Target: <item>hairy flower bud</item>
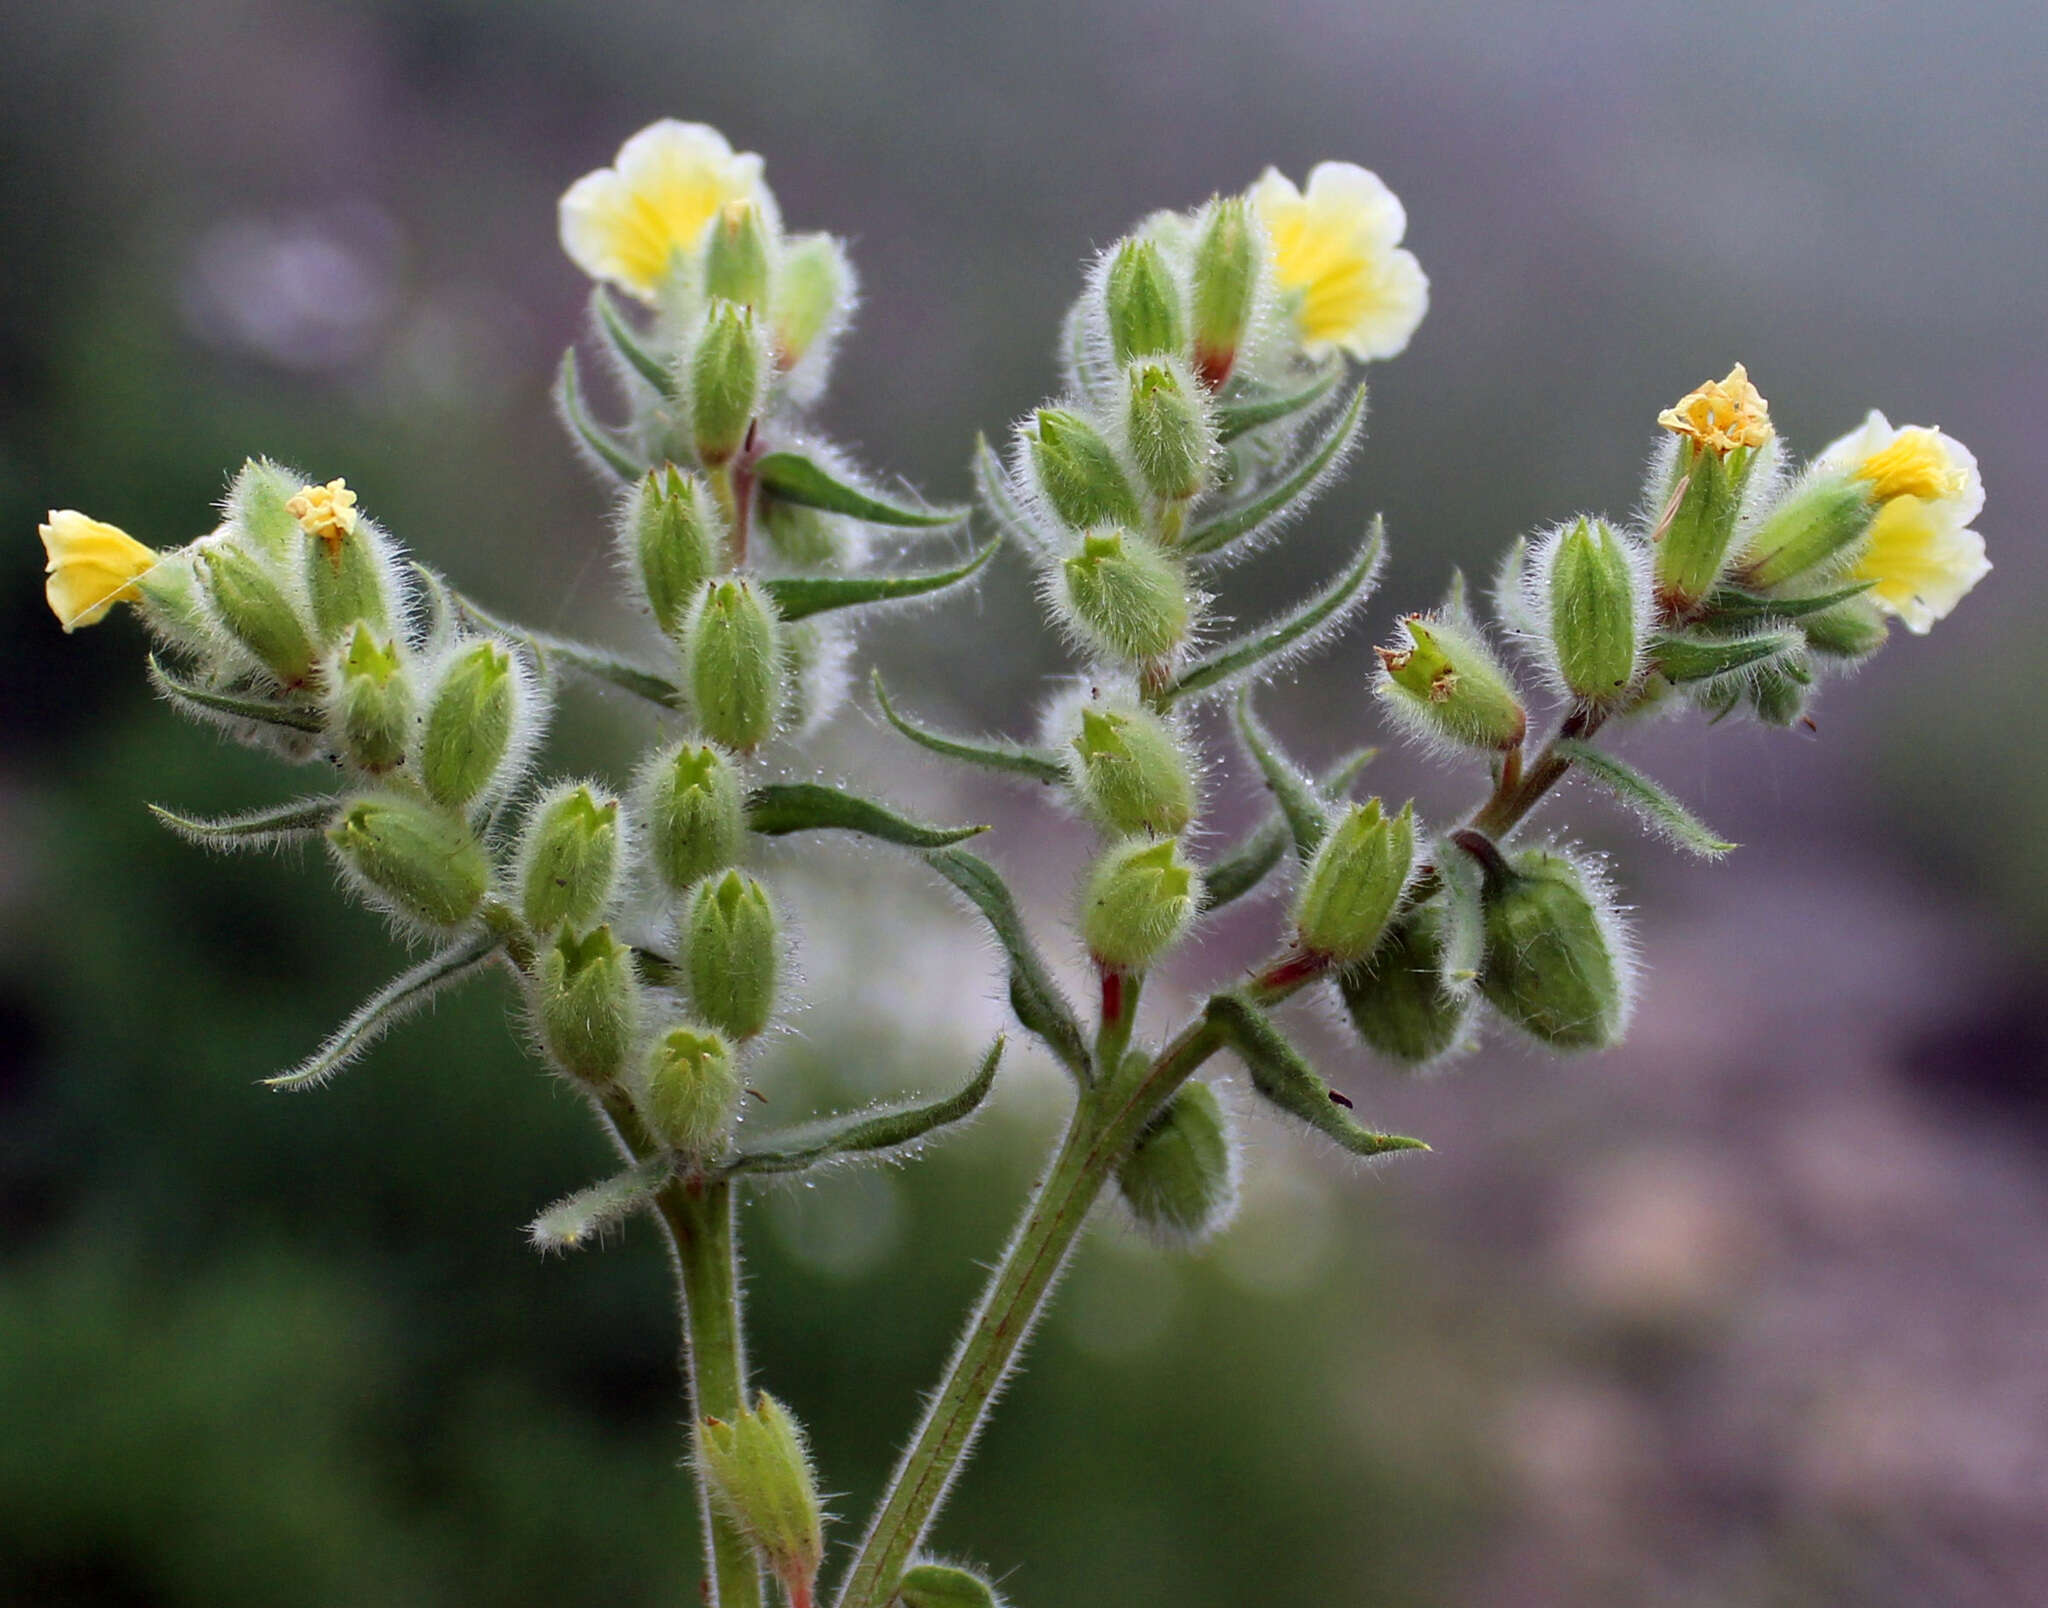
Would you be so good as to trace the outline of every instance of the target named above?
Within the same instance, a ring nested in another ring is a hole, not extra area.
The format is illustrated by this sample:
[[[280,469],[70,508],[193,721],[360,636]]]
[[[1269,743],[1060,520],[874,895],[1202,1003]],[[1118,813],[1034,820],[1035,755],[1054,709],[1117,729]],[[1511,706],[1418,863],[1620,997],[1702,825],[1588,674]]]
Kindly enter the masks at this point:
[[[1883,646],[1888,636],[1888,622],[1878,605],[1866,598],[1855,598],[1815,615],[1808,616],[1800,622],[1810,652],[1819,657],[1847,661],[1860,660]]]
[[[685,918],[685,964],[692,1000],[699,1015],[737,1041],[753,1038],[769,1024],[776,1001],[781,963],[779,924],[767,891],[757,879],[730,869],[721,878],[705,878],[693,894]]]
[[[1879,508],[1868,481],[1840,472],[1821,472],[1805,478],[1759,523],[1747,545],[1737,573],[1744,585],[1764,589],[1781,586],[1823,569],[1846,552],[1870,530]]]
[[[1365,958],[1377,945],[1407,885],[1414,861],[1414,818],[1412,804],[1395,817],[1385,817],[1378,797],[1353,807],[1322,837],[1295,901],[1294,919],[1304,950],[1347,965]]]
[[[1376,648],[1381,665],[1376,692],[1388,709],[1421,734],[1484,750],[1517,748],[1526,733],[1526,712],[1507,674],[1477,631],[1454,620],[1411,615],[1401,622],[1408,642],[1399,648]]]
[[[1230,376],[1250,325],[1264,253],[1252,207],[1244,196],[1214,199],[1202,214],[1192,262],[1190,295],[1195,366],[1202,383],[1213,392]]]
[[[1349,1018],[1369,1049],[1404,1065],[1421,1065],[1444,1055],[1459,1044],[1473,1003],[1469,991],[1455,992],[1444,987],[1441,902],[1432,900],[1408,912],[1394,922],[1365,965],[1350,968],[1340,975],[1339,986]]]
[[[1232,1137],[1219,1100],[1207,1083],[1191,1082],[1183,1086],[1140,1134],[1131,1152],[1118,1167],[1117,1180],[1122,1197],[1138,1222],[1161,1238],[1182,1244],[1195,1244],[1225,1226],[1235,1206],[1235,1158]]]
[[[1204,887],[1199,870],[1180,856],[1178,841],[1169,838],[1155,841],[1139,839],[1112,846],[1098,860],[1084,883],[1081,934],[1091,953],[1101,964],[1125,971],[1139,971],[1183,936],[1199,910]]]
[[[1125,414],[1126,440],[1143,482],[1156,497],[1168,502],[1188,500],[1208,488],[1216,436],[1193,384],[1183,379],[1176,365],[1155,362],[1134,365],[1126,376],[1128,396]]]
[[[331,689],[330,727],[338,733],[343,750],[352,764],[371,775],[384,773],[402,764],[413,725],[415,702],[402,651],[395,639],[379,643],[367,624],[358,624],[345,649],[340,653],[329,680]]]
[[[664,1145],[693,1157],[708,1157],[718,1152],[730,1131],[743,1090],[731,1047],[722,1035],[712,1028],[683,1025],[661,1034],[649,1051],[640,1083],[634,1090],[636,1105],[650,1132]]]
[[[1193,613],[1186,577],[1176,561],[1155,544],[1127,529],[1103,527],[1087,532],[1078,553],[1062,562],[1065,600],[1076,624],[1093,647],[1114,659],[1140,663],[1167,657],[1182,643],[1191,627]]]
[[[1625,937],[1603,889],[1568,858],[1547,849],[1530,849],[1508,858],[1477,833],[1460,832],[1454,840],[1480,860],[1484,874],[1482,899],[1484,942],[1479,987],[1486,1000],[1506,1018],[1551,1048],[1567,1051],[1605,1049],[1620,1040],[1628,1012],[1631,960]]]
[[[773,339],[779,361],[785,369],[792,368],[829,337],[846,316],[854,296],[854,277],[841,243],[827,234],[813,234],[792,238],[784,248],[774,272],[771,298]]]
[[[751,310],[725,300],[711,305],[688,364],[689,415],[694,449],[707,468],[723,465],[742,446],[764,400],[770,366],[765,348],[764,327]]]
[[[716,1502],[755,1547],[792,1602],[808,1602],[823,1555],[822,1512],[806,1443],[800,1426],[776,1399],[761,1391],[752,1409],[742,1408],[731,1423],[708,1417],[698,1424],[698,1454]]]
[[[914,1565],[901,1577],[893,1600],[904,1608],[1002,1608],[1001,1600],[987,1582],[969,1571],[949,1565],[928,1562]]]
[[[610,901],[617,881],[621,825],[619,800],[594,793],[589,784],[562,784],[543,797],[531,811],[521,845],[519,882],[522,914],[536,932],[546,932],[565,922],[579,927],[596,920]]]
[[[750,752],[773,734],[784,694],[780,623],[766,594],[748,577],[732,577],[707,583],[700,591],[683,627],[682,640],[687,686],[699,723],[710,739],[738,752]]]
[[[1669,506],[1655,556],[1655,579],[1658,598],[1680,616],[1694,608],[1717,584],[1725,569],[1743,496],[1758,455],[1774,437],[1766,404],[1739,363],[1723,381],[1706,383],[1658,416],[1658,424],[1679,438],[1656,499],[1660,513]]]
[[[253,458],[246,460],[232,482],[225,503],[225,528],[238,534],[255,554],[282,565],[292,560],[300,545],[303,527],[289,505],[305,485],[303,477],[267,459]]]
[[[448,660],[428,704],[421,739],[417,776],[431,798],[451,808],[467,805],[492,787],[510,750],[526,689],[510,651],[496,640],[484,639],[458,648]]]
[[[370,793],[346,803],[327,837],[339,861],[377,900],[395,912],[443,929],[459,926],[475,912],[489,886],[490,866],[479,841],[462,820],[412,796]]]
[[[615,937],[609,926],[599,926],[582,935],[567,926],[541,950],[535,964],[532,988],[533,1017],[548,1053],[564,1071],[594,1088],[612,1084],[625,1068],[640,1020],[641,991],[630,948]]]
[[[1759,665],[1752,671],[1748,689],[1749,699],[1759,719],[1766,724],[1782,728],[1791,726],[1804,716],[1812,697],[1813,669],[1805,653],[1795,651]]]
[[[1181,290],[1154,241],[1132,237],[1120,243],[1109,262],[1103,281],[1104,304],[1113,358],[1120,366],[1138,358],[1181,355],[1186,336]]]
[[[318,650],[295,604],[262,562],[231,541],[204,545],[198,559],[211,610],[229,635],[285,687],[303,687],[311,678]]]
[[[635,576],[658,624],[665,633],[674,634],[705,581],[721,568],[725,541],[724,520],[702,478],[669,465],[638,482],[625,508],[622,531]]]
[[[774,243],[768,221],[758,206],[745,198],[727,201],[707,228],[704,250],[703,287],[706,296],[757,309],[766,304]]]
[[[1634,682],[1640,667],[1651,607],[1649,571],[1634,543],[1602,520],[1582,519],[1558,532],[1540,549],[1535,567],[1541,585],[1540,612],[1555,675],[1563,689],[1586,703],[1602,703],[1618,698]]]
[[[744,795],[738,772],[728,756],[712,744],[687,743],[655,754],[642,771],[638,785],[638,815],[643,825],[649,857],[663,884],[680,893],[707,876],[737,863],[745,837]]]
[[[1066,747],[1065,757],[1071,785],[1087,813],[1109,831],[1119,835],[1176,836],[1192,822],[1196,806],[1196,793],[1189,763],[1176,734],[1161,718],[1134,705],[1081,708],[1081,730]]]
[[[1082,416],[1066,409],[1044,408],[1024,430],[1040,491],[1053,512],[1068,526],[1079,531],[1104,523],[1134,525],[1141,519],[1137,496],[1108,441]]]

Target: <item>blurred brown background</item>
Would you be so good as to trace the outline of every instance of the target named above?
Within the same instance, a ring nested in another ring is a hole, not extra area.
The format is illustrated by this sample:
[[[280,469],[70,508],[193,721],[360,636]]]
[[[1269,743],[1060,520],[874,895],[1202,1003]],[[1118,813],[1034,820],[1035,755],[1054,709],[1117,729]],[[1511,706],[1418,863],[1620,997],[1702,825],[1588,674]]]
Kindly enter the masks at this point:
[[[251,451],[348,479],[386,524],[489,602],[558,629],[619,631],[596,487],[561,445],[544,391],[586,289],[553,244],[554,197],[653,116],[704,119],[763,154],[789,220],[850,235],[868,295],[825,416],[869,460],[944,498],[966,494],[966,451],[1052,387],[1052,335],[1087,254],[1146,211],[1337,156],[1375,166],[1407,202],[1434,309],[1405,357],[1375,369],[1372,436],[1350,479],[1284,548],[1233,574],[1230,607],[1251,617],[1310,587],[1381,508],[1396,552],[1370,631],[1539,523],[1632,504],[1656,408],[1741,358],[1795,446],[1816,449],[1875,406],[1961,437],[1983,463],[1993,576],[1944,624],[1823,697],[1814,736],[1670,722],[1625,743],[1745,849],[1719,867],[1682,862],[1576,791],[1551,816],[1617,855],[1651,968],[1632,1044],[1579,1064],[1496,1045],[1449,1077],[1404,1085],[1316,1031],[1325,1062],[1370,1119],[1429,1137],[1433,1155],[1362,1176],[1253,1117],[1244,1220],[1201,1257],[1165,1260],[1105,1220],[939,1533],[941,1547],[1002,1571],[1016,1603],[2006,1604],[2048,1600],[2048,1071],[2042,589],[2048,12],[2018,3],[1929,8],[1094,4],[972,9],[868,0],[805,6],[70,1],[0,20],[7,265],[0,277],[0,721],[0,1598],[26,1604],[658,1603],[685,1600],[692,1569],[665,1270],[644,1230],[599,1255],[541,1263],[516,1228],[604,1162],[578,1111],[520,1057],[491,988],[446,1004],[318,1097],[266,1096],[252,1080],[300,1055],[396,962],[375,921],[339,904],[319,862],[211,862],[154,831],[140,799],[232,809],[306,786],[151,706],[130,621],[64,640],[42,606],[34,523],[74,505],[165,545],[201,533],[228,471]],[[751,1221],[759,1372],[811,1425],[850,1537],[1056,1120],[1052,1074],[1024,1057],[997,1116],[925,1165],[770,1197]],[[953,1080],[1001,1017],[972,925],[899,860],[813,845],[774,859],[804,914],[810,1005],[777,1070],[794,1109]],[[1061,662],[1007,557],[976,595],[869,634],[866,651],[929,717],[1020,732]],[[1034,803],[907,758],[850,713],[827,762],[926,809],[1000,821],[990,846],[1058,923],[1079,844]],[[1371,730],[1361,632],[1262,701],[1304,756],[1324,759]],[[617,773],[646,729],[632,712],[582,694],[563,707],[560,762]],[[1235,917],[1181,967],[1190,989],[1255,953],[1271,906]],[[1468,789],[1391,752],[1375,785],[1442,815]],[[1221,825],[1253,807],[1242,780],[1218,781]]]

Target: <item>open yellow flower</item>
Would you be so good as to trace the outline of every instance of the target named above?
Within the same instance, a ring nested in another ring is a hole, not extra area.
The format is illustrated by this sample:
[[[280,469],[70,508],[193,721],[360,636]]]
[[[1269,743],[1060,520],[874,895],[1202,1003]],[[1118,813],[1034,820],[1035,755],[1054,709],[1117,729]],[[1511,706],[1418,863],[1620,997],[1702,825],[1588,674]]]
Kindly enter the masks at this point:
[[[1703,447],[1723,456],[1738,448],[1757,449],[1768,443],[1773,434],[1766,401],[1749,380],[1744,365],[1736,363],[1724,380],[1707,382],[1658,415],[1657,422],[1664,429],[1689,438]]]
[[[1816,466],[1843,471],[1868,482],[1880,504],[1861,555],[1847,579],[1874,582],[1869,597],[1916,634],[1923,634],[1944,617],[1990,569],[1982,536],[1968,527],[1983,508],[1984,492],[1974,456],[1961,444],[1934,427],[1892,426],[1882,412],[1873,410],[1861,427],[1828,446],[1815,460]]]
[[[1251,189],[1250,197],[1267,234],[1274,280],[1283,295],[1295,299],[1295,316],[1304,354],[1315,359],[1336,348],[1361,361],[1395,356],[1404,349],[1427,310],[1429,283],[1414,254],[1400,247],[1407,221],[1402,203],[1375,173],[1348,162],[1322,162],[1311,171],[1304,191],[1270,167]]]
[[[348,488],[344,479],[337,479],[322,485],[308,485],[287,501],[287,509],[298,521],[306,533],[322,541],[332,553],[339,549],[357,527],[359,516],[356,510],[357,494]]]
[[[65,632],[99,623],[116,603],[140,601],[136,582],[157,565],[163,555],[141,544],[116,527],[69,509],[50,511],[38,530],[47,554],[46,599]]]
[[[763,159],[755,153],[735,153],[723,134],[708,125],[663,119],[636,133],[621,146],[613,166],[587,174],[566,191],[559,202],[559,230],[564,249],[577,266],[593,278],[609,281],[643,300],[652,300],[678,254],[696,249],[711,219],[730,201],[752,201],[771,222],[776,216],[773,198],[762,180]]]

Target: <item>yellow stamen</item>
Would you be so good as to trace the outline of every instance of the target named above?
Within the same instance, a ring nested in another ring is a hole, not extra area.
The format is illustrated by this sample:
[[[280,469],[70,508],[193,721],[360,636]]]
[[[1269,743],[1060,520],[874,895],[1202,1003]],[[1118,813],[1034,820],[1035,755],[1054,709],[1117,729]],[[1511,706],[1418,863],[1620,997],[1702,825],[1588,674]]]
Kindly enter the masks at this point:
[[[306,533],[323,541],[333,554],[357,528],[358,516],[355,510],[357,495],[347,488],[344,480],[337,478],[323,486],[311,485],[305,487],[287,502],[287,509],[299,522]]]
[[[1864,459],[1855,471],[1856,476],[1871,483],[1876,498],[1883,502],[1906,495],[1930,502],[1961,494],[1967,482],[1967,473],[1952,460],[1935,429],[1909,428],[1901,430],[1888,446]]]
[[[1773,435],[1766,401],[1749,380],[1744,366],[1738,362],[1723,381],[1707,382],[1658,415],[1659,426],[1696,441],[1700,447],[1724,456],[1737,448],[1761,448]]]

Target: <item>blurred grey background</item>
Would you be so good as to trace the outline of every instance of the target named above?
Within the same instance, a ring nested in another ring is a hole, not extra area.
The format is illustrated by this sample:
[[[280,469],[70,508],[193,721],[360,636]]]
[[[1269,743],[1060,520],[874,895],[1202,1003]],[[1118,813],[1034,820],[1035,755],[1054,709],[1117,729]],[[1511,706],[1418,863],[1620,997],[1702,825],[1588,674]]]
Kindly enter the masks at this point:
[[[166,545],[203,532],[227,472],[254,451],[348,480],[389,527],[489,603],[561,630],[620,632],[596,486],[562,445],[544,393],[587,288],[554,246],[554,198],[654,116],[704,119],[761,153],[791,224],[849,235],[868,293],[824,416],[874,466],[959,498],[974,430],[994,432],[1053,388],[1052,336],[1088,253],[1145,213],[1337,156],[1375,167],[1406,201],[1434,307],[1406,356],[1374,369],[1372,435],[1349,480],[1283,548],[1232,574],[1228,608],[1251,618],[1312,587],[1381,508],[1395,553],[1370,632],[1541,523],[1633,503],[1657,408],[1743,359],[1795,447],[1818,448],[1873,407],[1956,434],[1982,461],[1993,574],[1949,621],[1823,697],[1813,735],[1672,721],[1624,743],[1745,848],[1719,867],[1680,862],[1587,794],[1566,792],[1553,820],[1616,854],[1651,965],[1636,1035],[1623,1052],[1563,1065],[1499,1044],[1445,1078],[1403,1084],[1310,1020],[1324,1062],[1369,1119],[1425,1135],[1436,1153],[1362,1176],[1252,1116],[1244,1220],[1197,1258],[1163,1258],[1106,1218],[940,1530],[940,1547],[1001,1571],[1016,1603],[2010,1604],[2048,1599],[2048,1066],[2042,599],[2048,13],[2038,6],[933,5],[860,0],[805,6],[70,1],[0,19],[7,264],[0,276],[0,722],[0,1598],[25,1604],[673,1603],[694,1588],[666,1272],[649,1233],[567,1262],[532,1259],[517,1226],[605,1163],[577,1108],[521,1058],[492,988],[448,1003],[318,1097],[256,1090],[397,964],[376,922],[340,905],[319,862],[212,862],[156,833],[140,800],[233,809],[304,785],[151,706],[132,621],[63,639],[42,604],[34,523],[72,505]],[[750,1219],[758,1371],[809,1422],[849,1540],[1058,1117],[1051,1073],[1022,1057],[996,1117],[922,1166],[768,1198]],[[797,1109],[956,1080],[1000,1014],[972,925],[898,860],[813,845],[774,860],[804,915],[809,1006],[777,1072]],[[929,718],[1021,733],[1062,662],[1007,557],[975,595],[870,634],[863,649]],[[923,808],[1000,822],[989,843],[1057,927],[1080,846],[1036,801],[945,774],[848,713],[826,762]],[[1372,731],[1360,632],[1262,699],[1302,755],[1325,759]],[[560,762],[616,773],[647,728],[611,701],[575,695],[557,733]],[[1181,969],[1190,990],[1258,953],[1272,906],[1234,916]],[[1373,785],[1442,815],[1469,789],[1390,751]],[[1226,771],[1213,810],[1226,830],[1256,803]],[[852,955],[833,937],[855,922],[891,938]]]

